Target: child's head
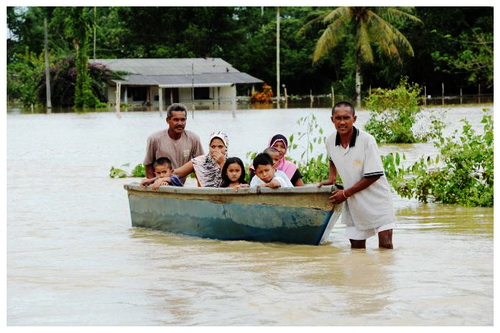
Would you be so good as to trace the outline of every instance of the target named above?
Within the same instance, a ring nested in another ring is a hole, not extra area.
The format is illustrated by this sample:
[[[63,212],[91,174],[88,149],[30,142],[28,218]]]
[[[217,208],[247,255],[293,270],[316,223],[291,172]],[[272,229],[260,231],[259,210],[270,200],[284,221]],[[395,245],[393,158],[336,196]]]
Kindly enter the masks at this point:
[[[237,182],[241,184],[246,183],[245,178],[246,174],[245,173],[245,168],[243,163],[241,159],[237,157],[229,157],[226,161],[222,169],[222,182],[224,187],[229,186],[229,184]]]
[[[253,166],[255,171],[255,175],[265,182],[270,182],[274,178],[275,170],[274,166],[274,162],[270,155],[266,153],[260,153],[253,159]]]
[[[171,160],[168,158],[164,157],[156,159],[153,165],[156,177],[170,177],[172,173],[172,167]]]
[[[278,166],[281,159],[280,151],[277,149],[273,147],[268,147],[262,152],[267,154],[272,158],[274,167],[276,170]]]

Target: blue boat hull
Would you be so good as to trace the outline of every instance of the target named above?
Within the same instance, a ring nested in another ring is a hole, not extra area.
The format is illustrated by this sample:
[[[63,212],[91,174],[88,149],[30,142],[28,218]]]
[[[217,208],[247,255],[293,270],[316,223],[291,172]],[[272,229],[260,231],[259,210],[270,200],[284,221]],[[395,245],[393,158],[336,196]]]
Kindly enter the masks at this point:
[[[267,242],[277,242],[318,245],[323,238],[328,223],[334,223],[340,213],[340,209],[334,210],[327,200],[332,190],[320,190],[310,188],[306,191],[286,190],[259,191],[251,189],[237,193],[229,189],[190,189],[169,187],[154,191],[135,186],[125,185],[128,192],[132,223],[133,227],[142,227],[199,237],[223,240],[243,240]],[[316,202],[307,201],[307,196]]]

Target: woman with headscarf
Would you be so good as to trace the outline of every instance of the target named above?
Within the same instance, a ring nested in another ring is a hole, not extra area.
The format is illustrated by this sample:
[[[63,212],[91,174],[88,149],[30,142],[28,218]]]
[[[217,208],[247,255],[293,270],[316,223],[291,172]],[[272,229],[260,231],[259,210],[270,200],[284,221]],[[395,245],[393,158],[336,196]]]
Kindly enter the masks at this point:
[[[221,172],[223,166],[227,158],[228,139],[226,134],[220,131],[211,133],[209,143],[209,153],[205,155],[201,155],[192,159],[181,167],[174,170],[174,173],[181,177],[185,176],[194,171],[198,182],[198,185],[202,187],[219,187],[222,181]]]
[[[269,147],[272,147],[279,151],[280,155],[280,160],[278,164],[277,169],[285,173],[288,177],[294,186],[303,186],[304,184],[302,179],[302,175],[295,164],[289,161],[285,158],[288,146],[288,142],[285,136],[281,134],[276,134],[270,139],[269,143]]]

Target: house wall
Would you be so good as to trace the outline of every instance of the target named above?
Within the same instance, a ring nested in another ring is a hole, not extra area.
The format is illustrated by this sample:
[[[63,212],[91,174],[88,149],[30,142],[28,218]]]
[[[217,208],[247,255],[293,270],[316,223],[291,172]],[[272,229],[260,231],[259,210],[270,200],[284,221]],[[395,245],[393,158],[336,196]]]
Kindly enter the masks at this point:
[[[222,87],[209,87],[210,95],[209,100],[202,100],[198,99],[193,101],[197,104],[217,104],[224,103],[224,104],[236,102],[236,86],[226,86]],[[192,88],[179,88],[179,102],[185,104],[193,102],[192,97]]]
[[[215,87],[209,87],[209,99],[200,99],[194,100],[194,103],[198,105],[215,104],[236,104],[236,85],[231,86]],[[179,102],[184,104],[193,103],[192,96],[192,88],[179,88]],[[155,106],[159,106],[159,88],[156,86],[150,86],[148,96],[150,105]],[[122,86],[121,99],[121,103],[133,105],[141,105],[146,101],[130,100],[127,96],[129,87],[125,86]],[[116,104],[116,86],[109,86],[107,89],[108,103],[112,105]],[[164,95],[163,97],[164,109],[170,104],[170,94],[166,94],[166,89],[161,89]]]

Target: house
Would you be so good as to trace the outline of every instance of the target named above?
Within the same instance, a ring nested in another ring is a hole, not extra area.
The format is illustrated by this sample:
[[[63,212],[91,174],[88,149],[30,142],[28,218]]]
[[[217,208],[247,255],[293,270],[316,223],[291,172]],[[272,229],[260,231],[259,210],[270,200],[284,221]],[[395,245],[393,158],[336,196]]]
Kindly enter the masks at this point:
[[[179,59],[101,59],[89,60],[94,64],[102,64],[113,71],[126,72],[122,76],[123,80],[113,80],[108,87],[108,101],[119,109],[121,103],[129,105],[145,105],[158,106],[161,111],[172,103],[177,102],[194,105],[236,103],[237,86],[243,85],[250,86],[253,92],[255,84],[262,84],[263,81],[245,73],[239,71],[220,58],[183,58]]]

